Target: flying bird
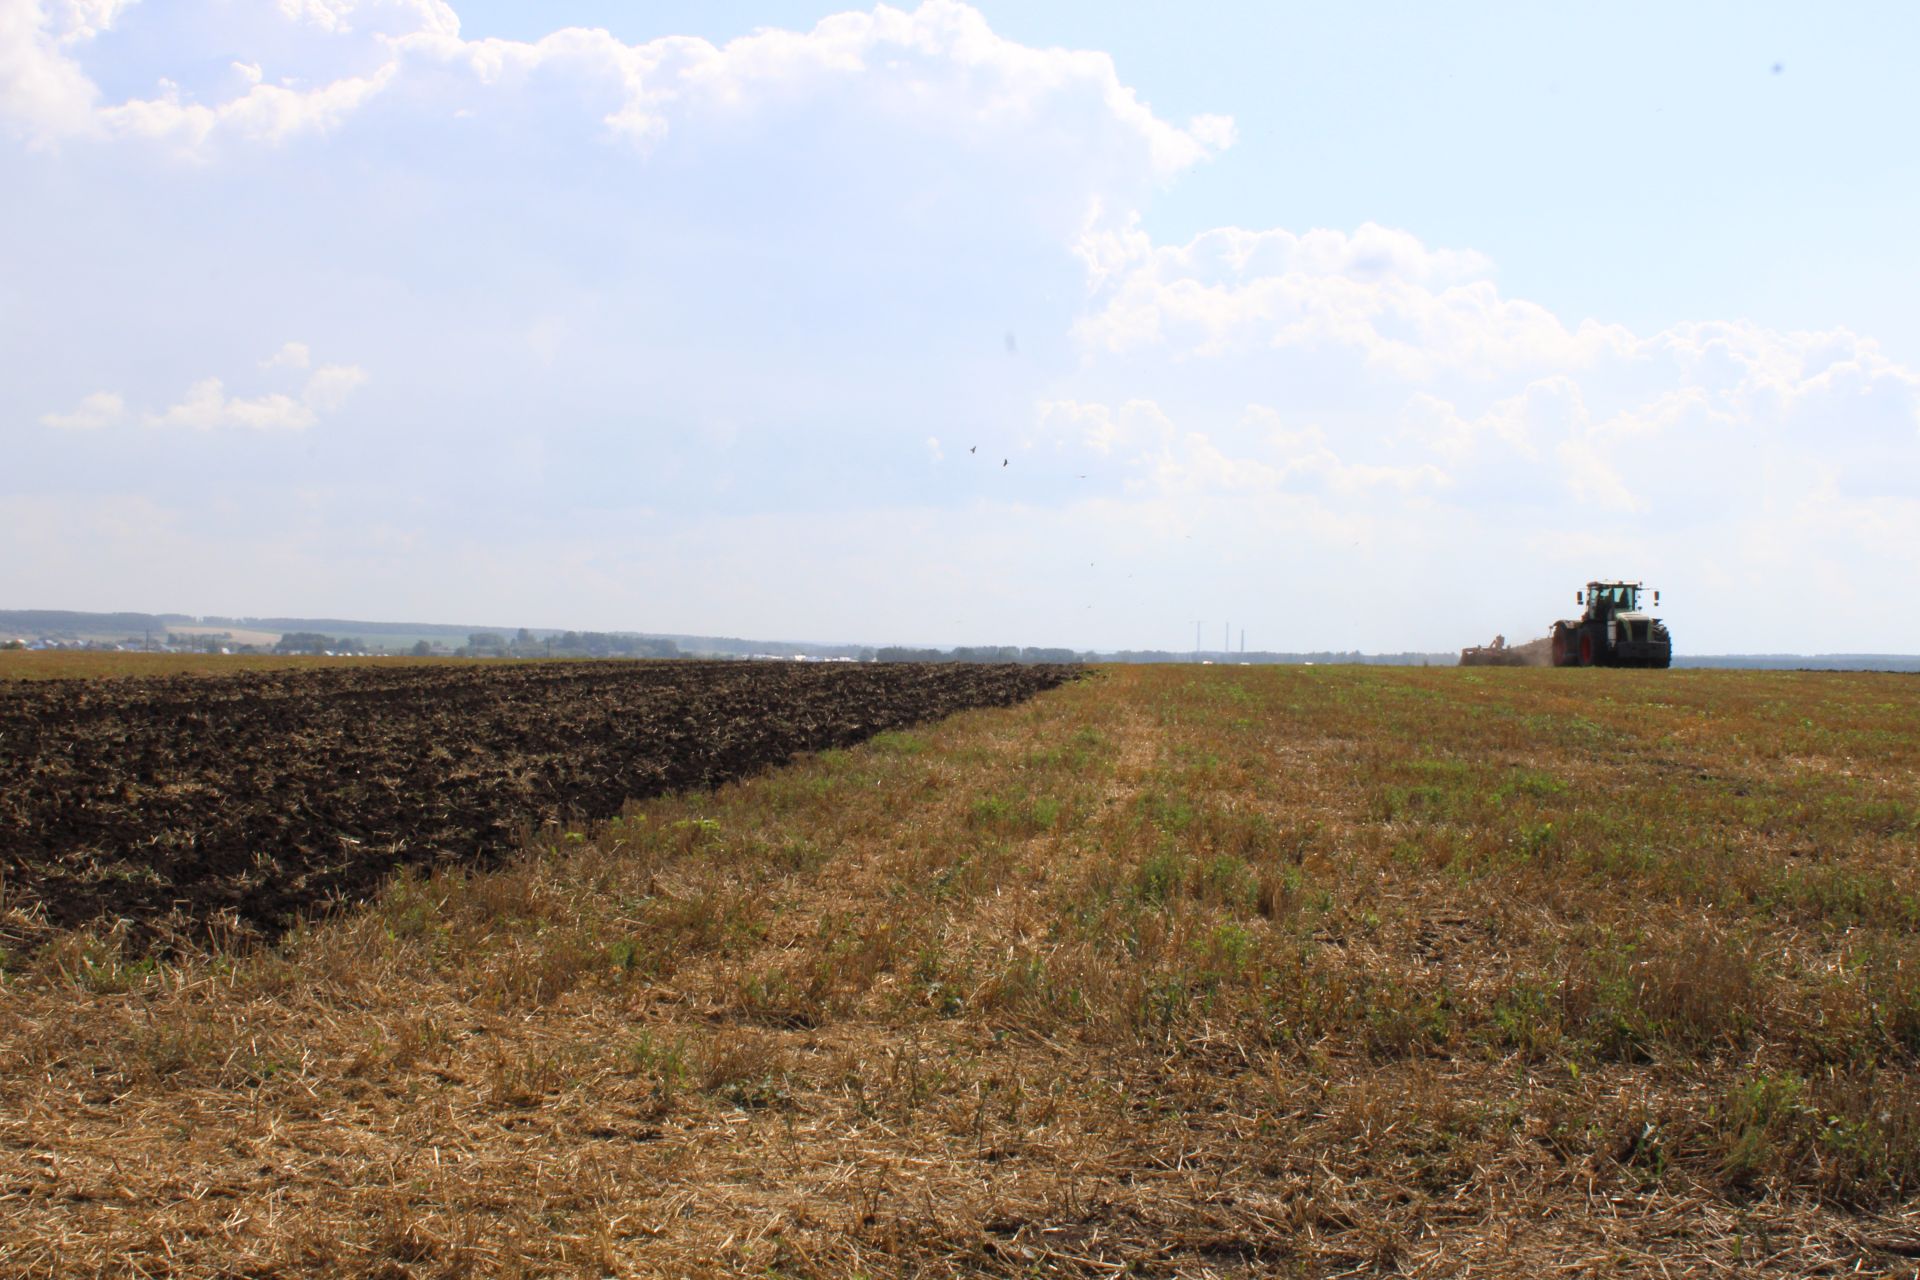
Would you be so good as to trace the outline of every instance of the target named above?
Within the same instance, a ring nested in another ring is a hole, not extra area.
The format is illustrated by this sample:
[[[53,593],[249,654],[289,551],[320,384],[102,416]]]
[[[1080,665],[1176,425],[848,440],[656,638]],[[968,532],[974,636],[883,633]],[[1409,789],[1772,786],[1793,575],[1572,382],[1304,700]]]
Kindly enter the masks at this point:
[[[1009,460],[1003,458],[1003,467],[1007,467]]]
[[[971,446],[969,450],[970,453],[977,453],[977,445],[975,446]]]

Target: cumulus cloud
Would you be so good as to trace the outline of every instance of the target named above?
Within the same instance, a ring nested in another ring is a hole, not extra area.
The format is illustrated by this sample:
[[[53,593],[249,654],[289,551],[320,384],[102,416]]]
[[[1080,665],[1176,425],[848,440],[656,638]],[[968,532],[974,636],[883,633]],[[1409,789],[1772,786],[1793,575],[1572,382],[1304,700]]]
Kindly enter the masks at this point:
[[[976,10],[955,0],[927,0],[910,12],[885,6],[828,16],[807,32],[765,29],[720,45],[677,35],[629,46],[602,30],[563,29],[537,41],[463,40],[455,32],[426,27],[393,43],[400,59],[463,69],[483,87],[516,88],[544,75],[558,75],[609,94],[613,100],[601,119],[612,132],[642,141],[659,139],[681,115],[703,111],[739,116],[833,93],[839,85],[858,83],[871,108],[939,132],[983,134],[1035,122],[1066,100],[1086,102],[1143,143],[1154,169],[1170,175],[1229,146],[1234,124],[1227,116],[1201,115],[1182,127],[1161,119],[1120,80],[1110,57],[1100,52],[1033,48],[997,35]]]
[[[76,139],[122,136],[165,141],[187,150],[198,150],[222,131],[244,139],[276,144],[303,133],[329,131],[368,103],[388,84],[397,70],[397,54],[387,49],[368,72],[331,78],[313,86],[297,82],[266,83],[259,62],[233,61],[247,91],[209,103],[201,100],[201,93],[218,94],[224,85],[185,87],[170,73],[158,75],[158,94],[102,105],[97,83],[85,68],[86,44],[122,22],[136,0],[0,0],[0,126],[43,148]],[[342,35],[349,29],[344,20],[362,7],[391,15],[372,35],[391,39],[383,33],[457,34],[458,20],[436,0],[291,0],[281,8],[284,15]]]
[[[205,377],[193,383],[181,399],[162,410],[141,414],[141,421],[151,427],[208,431],[234,429],[267,432],[299,432],[316,425],[321,414],[338,410],[369,375],[358,366],[333,364],[313,369],[298,394],[270,390],[254,396],[230,395],[222,377]],[[61,430],[95,430],[120,424],[128,419],[124,397],[117,393],[103,391],[86,396],[72,412],[43,414],[41,423]],[[289,342],[259,365],[264,370],[305,370],[311,362],[310,350],[305,343]]]
[[[1084,231],[1078,249],[1101,293],[1100,304],[1078,324],[1078,338],[1091,347],[1115,354],[1161,344],[1202,357],[1267,347],[1331,347],[1352,351],[1374,369],[1415,378],[1468,367],[1491,372],[1547,361],[1584,362],[1629,339],[1622,330],[1589,322],[1569,331],[1549,310],[1528,301],[1503,297],[1491,279],[1491,264],[1478,253],[1430,248],[1408,232],[1366,223],[1353,232],[1215,229],[1180,245],[1154,246],[1134,228]]]
[[[1686,568],[1697,588],[1737,595],[1762,579],[1889,576],[1920,559],[1908,534],[1920,505],[1920,372],[1888,357],[1874,341],[1843,329],[1789,333],[1743,322],[1703,321],[1646,333],[1592,321],[1569,323],[1539,304],[1504,294],[1483,255],[1432,247],[1408,232],[1368,224],[1351,231],[1219,228],[1179,244],[1157,244],[1132,221],[1106,218],[1075,241],[1090,293],[1073,333],[1083,355],[1079,396],[1036,403],[1037,430],[1094,463],[1112,461],[1129,479],[1125,497],[1144,511],[1173,502],[1227,528],[1259,528],[1275,503],[1290,507],[1307,528],[1337,532],[1330,554],[1351,565],[1373,546],[1398,543],[1401,565],[1497,564],[1501,579]],[[1131,431],[1119,406],[1149,397],[1164,428]],[[1368,559],[1368,575],[1391,575],[1388,566]]]
[[[141,421],[177,430],[302,432],[354,403],[366,371],[321,359],[346,331],[408,371],[394,401],[438,405],[512,486],[695,514],[745,559],[798,525],[791,508],[832,501],[834,519],[892,528],[902,473],[928,494],[924,541],[860,540],[878,581],[914,578],[910,558],[1001,527],[1007,546],[1069,548],[1077,569],[1122,548],[1174,593],[1216,571],[1222,592],[1270,573],[1333,596],[1361,577],[1414,590],[1456,565],[1525,560],[1544,574],[1634,571],[1681,544],[1732,592],[1767,554],[1804,572],[1850,559],[1881,579],[1920,543],[1920,374],[1849,331],[1791,332],[1713,319],[1647,332],[1567,315],[1504,288],[1493,260],[1395,227],[1214,229],[1180,242],[1156,242],[1140,215],[1158,186],[1234,144],[1232,120],[1159,116],[1098,52],[1024,47],[954,0],[831,15],[807,30],[625,42],[604,31],[562,29],[535,40],[468,39],[442,0],[168,0],[0,0],[0,127],[41,145],[146,147],[195,157],[193,199],[168,212],[207,308],[248,306],[270,334],[307,333],[258,362],[180,367],[144,405],[102,391],[40,421],[70,431]],[[151,163],[88,165],[97,206],[131,244]],[[234,47],[175,65],[167,42],[136,35],[217,13]],[[273,147],[325,138],[308,153],[322,197],[287,196]],[[1037,567],[1027,596],[1016,574],[983,576],[1011,612],[1059,602]],[[418,413],[390,425],[444,476],[445,439]],[[978,441],[994,468],[942,468],[943,440]],[[31,402],[37,411],[114,380],[93,375]],[[130,254],[121,297],[160,296]],[[1392,641],[1386,631],[1298,635],[1305,642]],[[826,558],[846,550],[824,517],[813,549]],[[1001,359],[1001,335],[1016,329],[1021,359]],[[340,329],[305,328],[305,306]],[[35,304],[69,306],[49,284]]]
[[[51,21],[62,43],[69,44],[90,40],[112,29],[122,14],[133,6],[138,0],[59,0],[52,8]]]
[[[252,398],[228,397],[221,378],[211,377],[195,383],[180,402],[160,413],[148,415],[145,420],[150,426],[208,431],[223,428],[237,428],[262,431],[298,431],[312,426],[317,419],[312,408],[283,393],[274,393]]]
[[[287,368],[302,369],[309,367],[311,355],[308,345],[300,342],[287,342],[277,352],[260,363],[263,369]]]
[[[0,0],[0,119],[13,134],[44,146],[90,129],[98,89],[67,48],[82,28],[70,24],[62,30],[36,0]]]
[[[98,90],[78,61],[79,47],[108,31],[136,0],[0,0],[0,119],[18,136],[45,143],[88,130]]]
[[[277,143],[305,133],[324,133],[338,126],[386,87],[396,70],[390,63],[365,76],[344,77],[313,89],[255,82],[246,94],[211,106],[191,100],[173,80],[162,80],[160,96],[95,109],[93,122],[110,133],[170,142],[191,151],[202,147],[219,132],[226,131],[248,140]]]
[[[1110,57],[1102,52],[1032,48],[996,34],[978,11],[956,0],[927,0],[910,11],[888,7],[830,15],[805,32],[765,29],[721,44],[675,35],[629,45],[604,30],[566,28],[534,41],[462,38],[457,13],[442,0],[278,0],[277,13],[312,44],[294,49],[298,66],[264,69],[259,61],[235,60],[245,91],[217,84],[182,85],[176,69],[161,70],[158,93],[98,106],[99,88],[67,48],[69,34],[109,27],[131,0],[66,0],[57,20],[40,0],[0,0],[0,81],[8,85],[0,113],[15,130],[43,142],[92,133],[161,140],[197,153],[222,136],[269,144],[333,130],[401,87],[416,101],[436,100],[448,114],[470,115],[477,103],[556,86],[609,136],[653,144],[688,119],[737,119],[852,94],[866,116],[930,133],[980,142],[1078,114],[1101,121],[1139,150],[1146,169],[1163,179],[1232,145],[1235,127],[1228,116],[1200,115],[1182,125],[1161,118],[1121,81]]]
[[[357,29],[383,34],[425,33],[457,37],[460,25],[458,17],[450,5],[440,0],[276,0],[280,13],[290,20],[332,34],[348,35]]]
[[[368,379],[365,371],[357,366],[339,365],[327,365],[315,370],[307,382],[301,398],[309,408],[320,411],[331,411],[339,408],[351,393]]]
[[[1075,441],[1088,452],[1105,457],[1117,452],[1137,457],[1146,446],[1163,442],[1173,434],[1173,425],[1159,406],[1150,400],[1134,399],[1115,407],[1104,403],[1069,400],[1041,401],[1037,407],[1037,423],[1041,436],[1057,442]]]
[[[1210,429],[1183,426],[1157,402],[1136,399],[1120,406],[1068,401],[1042,401],[1037,412],[1040,431],[1125,467],[1131,494],[1192,495],[1207,493],[1271,497],[1285,493],[1354,496],[1381,489],[1403,494],[1446,487],[1451,479],[1441,466],[1425,460],[1391,465],[1346,460],[1330,445],[1326,430],[1314,423],[1294,423],[1272,405],[1248,404],[1236,417],[1217,422],[1200,417]]]
[[[1920,469],[1920,374],[1887,358],[1874,342],[1844,330],[1784,333],[1734,321],[1689,324],[1647,335],[1589,321],[1569,326],[1541,305],[1502,295],[1481,255],[1431,248],[1407,232],[1367,225],[1352,232],[1218,229],[1178,245],[1156,246],[1134,228],[1086,234],[1078,247],[1094,296],[1075,330],[1091,366],[1174,383],[1243,387],[1274,384],[1333,417],[1326,425],[1381,476],[1421,474],[1393,456],[1411,448],[1448,470],[1495,472],[1606,510],[1647,511],[1679,500],[1671,476],[1677,463],[1692,485],[1710,475],[1738,474],[1760,456],[1795,458],[1806,474],[1837,471],[1845,488],[1889,490]],[[1085,439],[1098,452],[1112,447],[1097,420]],[[1061,416],[1060,406],[1041,406],[1042,419]]]
[[[111,392],[97,392],[84,397],[75,409],[65,414],[50,413],[42,416],[41,421],[48,426],[64,430],[94,430],[118,424],[125,416],[125,405],[122,396]]]

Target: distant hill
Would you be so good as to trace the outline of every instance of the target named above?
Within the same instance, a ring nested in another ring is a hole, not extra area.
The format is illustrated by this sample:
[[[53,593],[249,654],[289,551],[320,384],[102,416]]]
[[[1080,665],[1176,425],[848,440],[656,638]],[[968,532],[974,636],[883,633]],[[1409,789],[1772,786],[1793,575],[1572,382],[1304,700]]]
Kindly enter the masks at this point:
[[[1407,652],[1372,654],[1355,651],[1171,651],[1149,650],[1103,652],[1088,655],[1092,660],[1123,663],[1185,663],[1203,662],[1221,665],[1343,665],[1452,666],[1458,662],[1459,652]]]
[[[227,625],[254,630],[319,633],[370,641],[385,639],[410,643],[418,639],[435,640],[454,647],[466,643],[470,635],[485,633],[512,636],[522,629],[517,626],[388,622],[323,618],[237,618],[217,617],[189,618],[178,615],[166,615],[176,625],[216,626]],[[808,656],[857,656],[859,645],[760,640],[624,630],[611,633],[653,640],[673,640],[685,651],[743,656],[766,653],[792,654],[804,653]],[[566,629],[530,627],[525,629],[538,641],[563,635]]]
[[[1849,671],[1920,672],[1920,656],[1879,654],[1755,655],[1676,655],[1673,660],[1674,667],[1689,668],[1827,670]]]
[[[14,637],[107,642],[163,636],[171,629],[203,632],[230,629],[237,633],[309,633],[359,641],[363,648],[399,651],[423,640],[450,649],[462,647],[476,634],[514,637],[521,628],[515,626],[373,621],[352,619],[86,612],[47,610],[0,610],[0,638]],[[847,643],[829,643],[686,635],[677,633],[622,631],[614,634],[648,640],[671,640],[685,653],[697,655],[754,656],[859,657],[871,647]],[[537,642],[569,634],[561,628],[526,628]]]
[[[467,645],[469,637],[483,632],[512,637],[520,627],[317,618],[192,616],[183,614],[108,613],[50,610],[0,610],[0,639],[11,637],[112,641],[161,636],[171,627],[281,633],[303,632],[356,640],[365,648],[398,651],[423,640],[452,649]],[[1013,648],[941,649],[893,647],[879,649],[882,656],[923,660],[1003,659],[1022,654],[1066,655],[1077,660],[1130,663],[1303,664],[1419,665],[1454,666],[1459,652],[1369,654],[1356,651],[1279,652],[1162,651],[1075,652]],[[1675,668],[1777,669],[1920,672],[1920,655],[1874,654],[1675,654]],[[875,648],[855,643],[769,640],[624,630],[615,634],[651,640],[671,640],[688,656],[871,657]],[[555,628],[527,628],[532,637],[544,641],[567,633]]]
[[[0,610],[0,634],[72,638],[102,636],[121,638],[141,635],[149,630],[157,635],[164,632],[166,624],[161,616],[141,613],[99,613],[52,610]]]
[[[394,636],[414,637],[440,636],[463,643],[469,634],[486,631],[511,633],[513,628],[422,623],[404,623],[335,619],[294,618],[193,617],[169,614],[164,617],[172,624],[204,627],[229,626],[251,630],[286,632],[317,632],[359,637]]]

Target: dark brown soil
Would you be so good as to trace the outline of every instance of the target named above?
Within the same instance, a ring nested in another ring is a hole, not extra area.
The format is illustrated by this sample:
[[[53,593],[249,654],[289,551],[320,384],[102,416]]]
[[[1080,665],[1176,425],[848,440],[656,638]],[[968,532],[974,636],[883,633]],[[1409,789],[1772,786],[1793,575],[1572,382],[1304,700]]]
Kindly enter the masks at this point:
[[[1013,704],[1072,677],[1071,667],[606,662],[471,666],[435,665],[106,681],[0,682],[0,945],[17,951],[51,930],[127,921],[134,945],[205,935],[214,921],[270,938],[327,903],[363,898],[400,865],[493,861],[513,849],[517,832],[551,818],[611,818],[629,799],[717,784],[785,762],[797,753],[851,745],[879,732],[977,706]]]

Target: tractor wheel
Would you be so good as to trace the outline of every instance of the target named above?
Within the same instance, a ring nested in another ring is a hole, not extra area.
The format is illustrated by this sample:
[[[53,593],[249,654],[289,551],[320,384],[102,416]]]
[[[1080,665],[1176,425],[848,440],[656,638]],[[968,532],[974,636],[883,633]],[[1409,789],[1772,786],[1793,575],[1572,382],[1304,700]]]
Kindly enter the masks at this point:
[[[1551,664],[1555,667],[1564,667],[1574,665],[1576,661],[1571,632],[1563,624],[1555,623],[1551,635]]]
[[[1590,629],[1584,629],[1580,632],[1578,649],[1579,665],[1583,667],[1592,667],[1595,663],[1595,647],[1593,633]]]

